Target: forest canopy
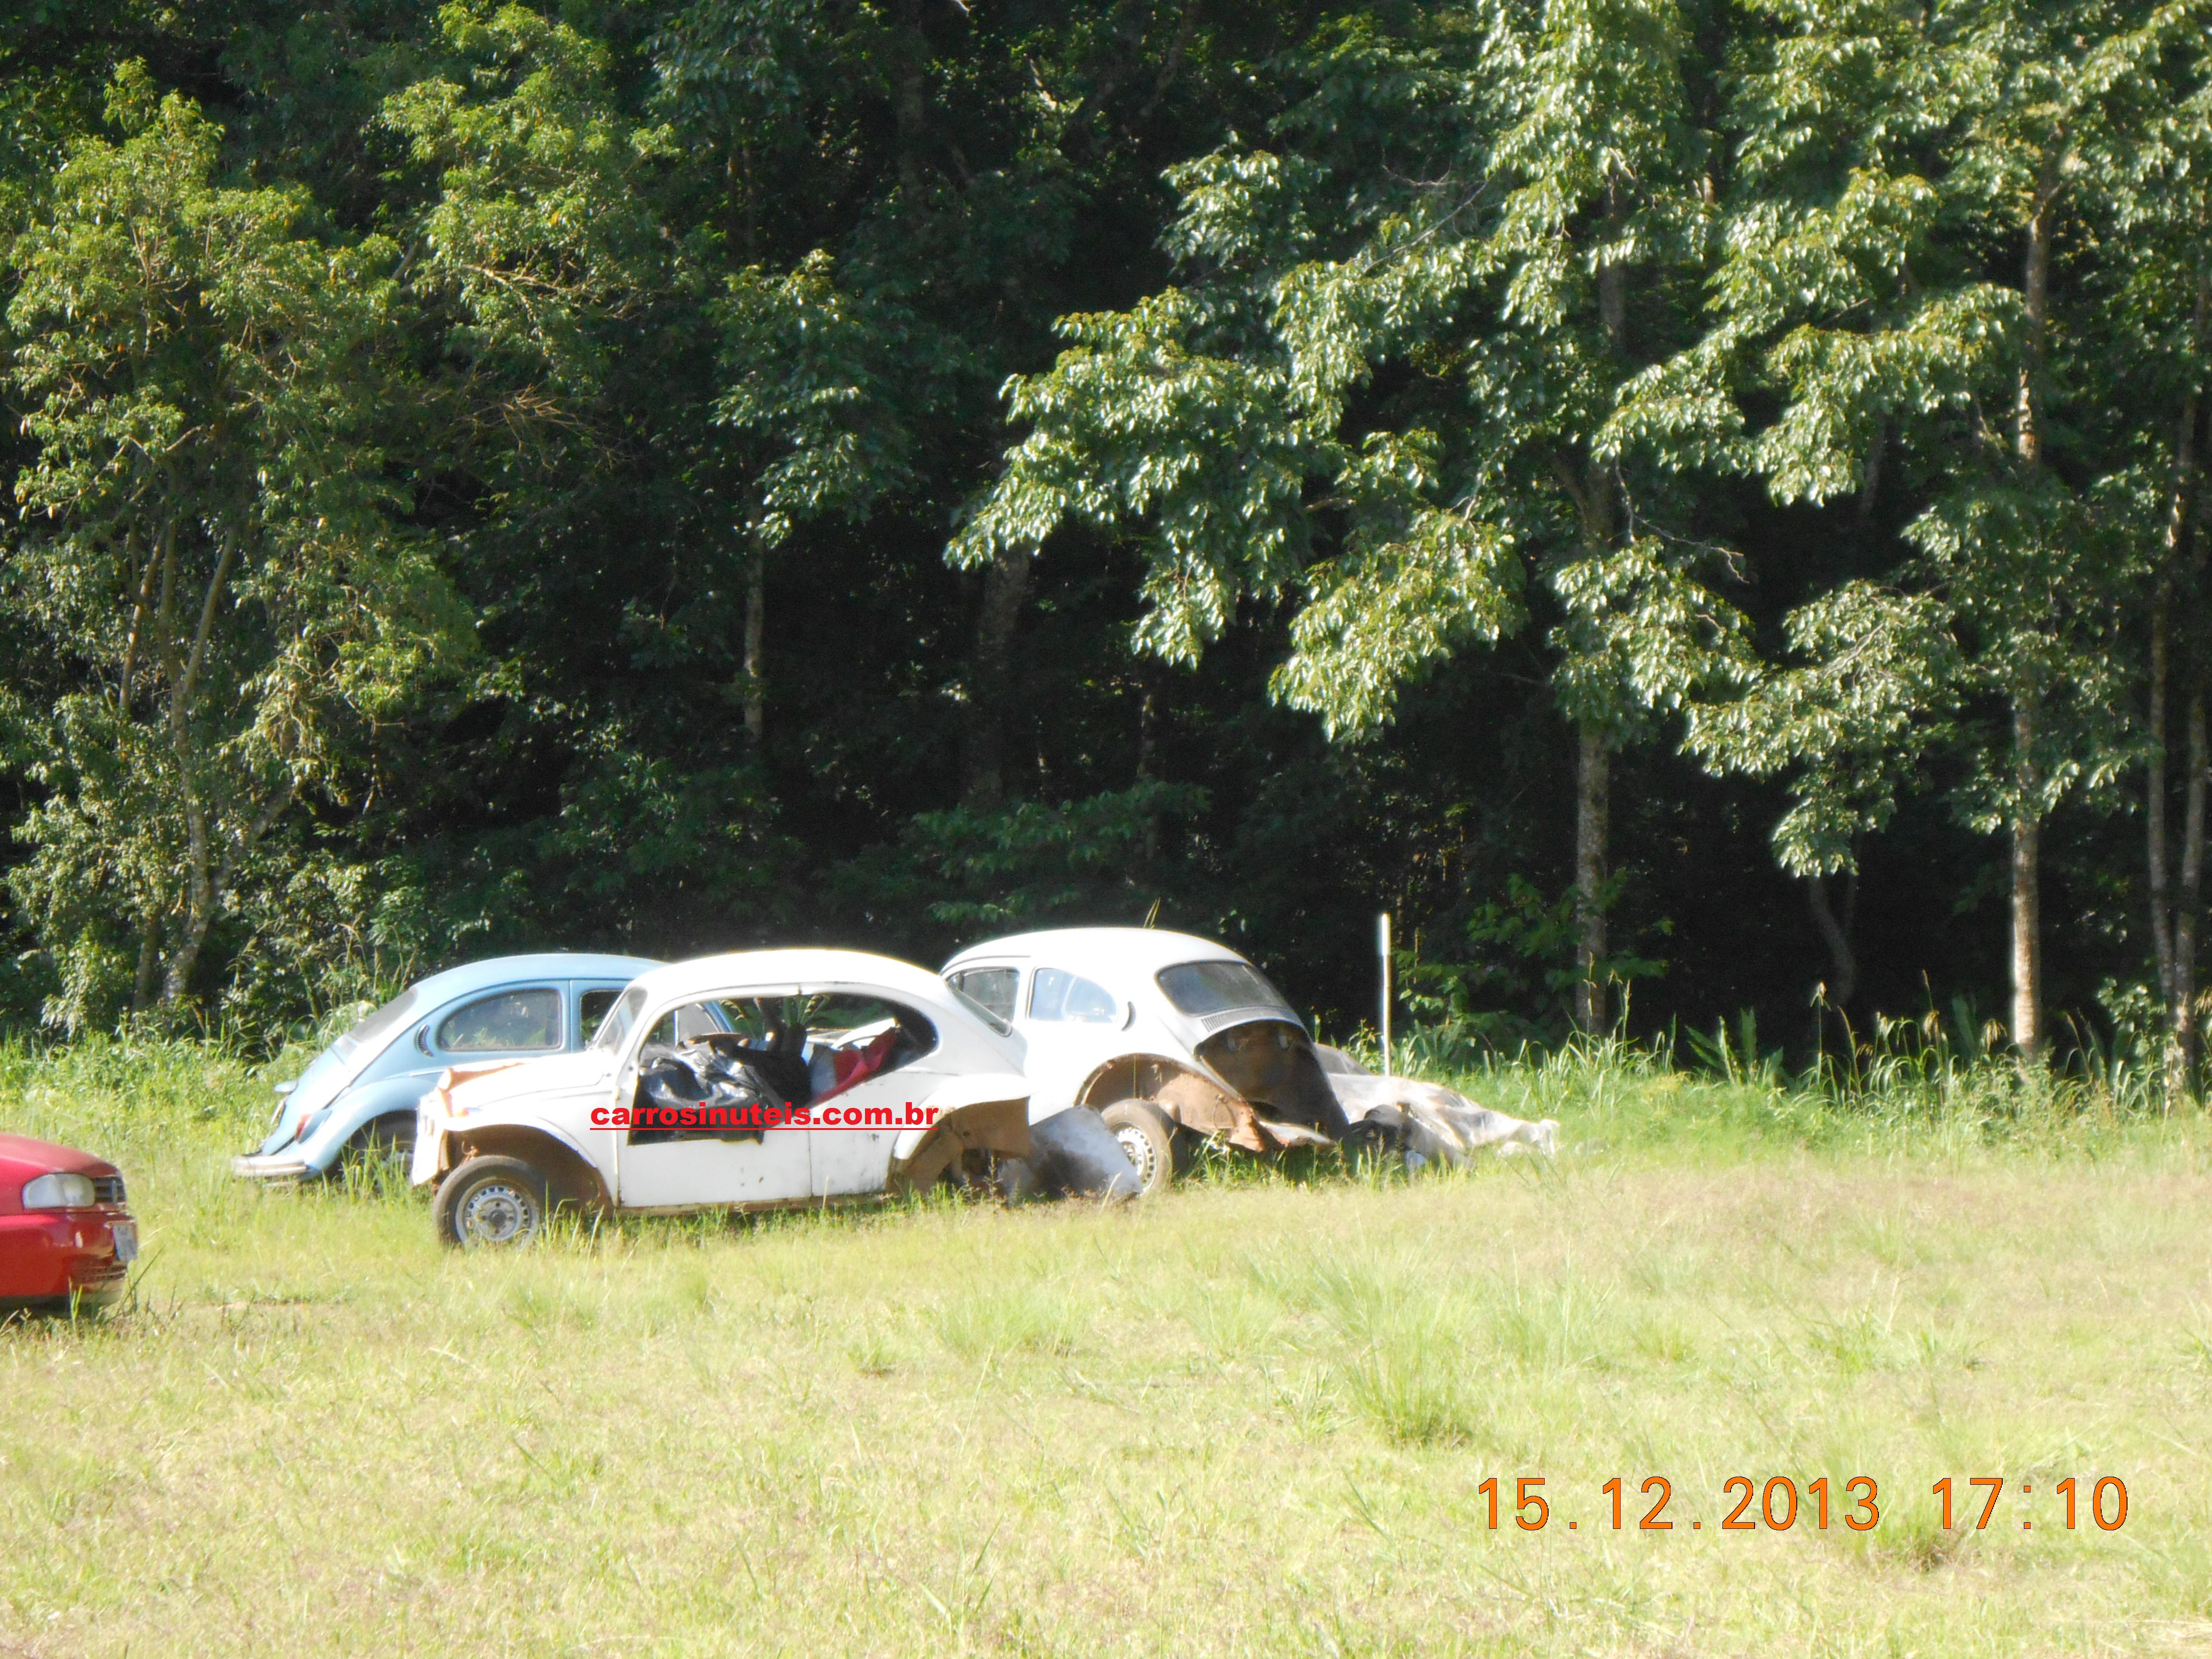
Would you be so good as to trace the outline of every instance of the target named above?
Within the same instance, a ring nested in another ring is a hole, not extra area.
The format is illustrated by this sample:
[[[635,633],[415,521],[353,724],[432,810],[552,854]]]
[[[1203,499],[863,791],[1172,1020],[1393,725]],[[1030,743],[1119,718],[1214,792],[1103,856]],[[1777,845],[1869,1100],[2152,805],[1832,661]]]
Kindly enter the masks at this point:
[[[1235,944],[1339,1036],[1371,1015],[1373,912],[1395,914],[1410,1014],[1470,1046],[1756,1019],[1795,1051],[1934,1009],[1969,1043],[2128,1048],[2194,1083],[2208,758],[2204,386],[2212,325],[2212,2],[1492,0],[1474,5],[956,0],[576,0],[574,4],[26,0],[0,22],[0,1024],[60,1036],[145,1024],[265,1034],[435,966],[510,949],[617,947],[653,956],[823,940],[938,960],[959,945],[1033,925],[1156,921]]]

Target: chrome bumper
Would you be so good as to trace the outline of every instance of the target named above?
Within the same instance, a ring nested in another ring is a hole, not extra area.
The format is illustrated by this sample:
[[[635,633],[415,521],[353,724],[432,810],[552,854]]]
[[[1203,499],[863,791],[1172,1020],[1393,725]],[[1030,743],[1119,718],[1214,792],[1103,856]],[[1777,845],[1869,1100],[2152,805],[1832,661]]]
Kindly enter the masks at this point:
[[[236,1177],[268,1182],[297,1182],[313,1173],[311,1167],[302,1158],[288,1154],[245,1155],[234,1157],[231,1162],[232,1174]]]

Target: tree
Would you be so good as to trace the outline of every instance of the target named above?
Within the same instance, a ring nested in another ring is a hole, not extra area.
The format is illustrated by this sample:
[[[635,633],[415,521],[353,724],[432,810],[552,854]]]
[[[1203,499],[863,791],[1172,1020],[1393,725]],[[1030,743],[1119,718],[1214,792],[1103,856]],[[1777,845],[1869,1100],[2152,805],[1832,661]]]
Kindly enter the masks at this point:
[[[2205,850],[2208,644],[2202,589],[2206,550],[2201,532],[2204,391],[2212,330],[2212,94],[2201,59],[2187,68],[2196,88],[2168,82],[2172,99],[2117,180],[2111,234],[2104,240],[2113,266],[2101,289],[2106,316],[2096,339],[2118,383],[2131,387],[2141,450],[2125,494],[2138,501],[2136,538],[2150,544],[2144,768],[2147,893],[2158,991],[2166,1017],[2165,1081],[2170,1098],[2194,1087],[2199,1047],[2196,960]],[[2179,846],[2173,835],[2172,709],[2178,700],[2184,709]],[[2150,439],[2165,415],[2164,442]]]
[[[1521,626],[1531,567],[1553,605],[1556,699],[1575,732],[1580,1024],[1604,1026],[1609,752],[1737,657],[1738,619],[1693,574],[1705,549],[1684,534],[1662,471],[1632,471],[1597,441],[1620,387],[1673,337],[1701,248],[1703,140],[1690,118],[1684,21],[1673,5],[1632,0],[1559,0],[1540,9],[1510,4],[1435,9],[1393,34],[1371,15],[1345,21],[1304,62],[1308,94],[1277,124],[1278,151],[1227,149],[1170,173],[1183,204],[1166,244],[1188,280],[1124,313],[1070,317],[1061,327],[1074,343],[1048,374],[1011,383],[1011,413],[1032,428],[951,550],[969,565],[1037,547],[1068,520],[1137,534],[1149,564],[1140,643],[1171,660],[1194,662],[1248,595],[1298,605],[1273,691],[1343,738],[1368,734],[1390,719],[1401,687],[1457,652]]]
[[[36,849],[14,884],[62,965],[64,992],[50,1016],[75,1028],[101,1018],[125,986],[134,1006],[185,1002],[212,930],[233,910],[236,884],[280,820],[310,791],[343,791],[338,764],[350,739],[427,676],[466,654],[466,623],[425,544],[403,528],[407,495],[388,470],[384,422],[408,390],[393,326],[395,247],[379,238],[339,246],[295,234],[307,204],[296,190],[223,190],[212,182],[219,131],[177,94],[155,100],[143,70],[118,76],[108,105],[123,140],[80,139],[13,249],[12,386],[27,398],[33,455],[15,484],[24,520],[6,598],[74,681],[45,714],[18,705],[10,712],[48,796],[19,830]]]
[[[1737,102],[1741,139],[1710,332],[1686,353],[1646,373],[1613,422],[1612,441],[1752,470],[1784,504],[1874,496],[1895,470],[1919,503],[1891,568],[1817,596],[1790,620],[1791,643],[1806,665],[1767,676],[1741,705],[1699,710],[1690,742],[1717,765],[1765,773],[1796,768],[1800,804],[1777,831],[1784,862],[1808,877],[1850,866],[1853,836],[1887,822],[1898,790],[1939,741],[1963,744],[1968,772],[1954,797],[1967,823],[2008,840],[2013,1034],[2022,1054],[2039,1058],[2047,1041],[2040,951],[2043,824],[2069,793],[2102,791],[2126,762],[2120,619],[2111,600],[2127,583],[2128,542],[2094,484],[2100,458],[2080,441],[2069,404],[2104,386],[2094,364],[2063,356],[2084,321],[2054,314],[2053,260],[2065,227],[2095,224],[2158,96],[2148,71],[2185,13],[2100,3],[1986,5],[1905,14],[1850,1],[1789,7]],[[1743,411],[1750,398],[1778,400],[1778,414],[1753,432]]]

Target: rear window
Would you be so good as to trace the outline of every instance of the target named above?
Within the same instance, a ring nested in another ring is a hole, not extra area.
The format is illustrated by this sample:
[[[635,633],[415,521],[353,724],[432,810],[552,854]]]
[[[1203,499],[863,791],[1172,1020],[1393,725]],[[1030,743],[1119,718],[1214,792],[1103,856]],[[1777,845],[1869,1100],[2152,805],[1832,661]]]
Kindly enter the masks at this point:
[[[1157,975],[1157,982],[1171,1004],[1183,1014],[1201,1017],[1231,1010],[1255,1007],[1289,1008],[1286,1000],[1256,969],[1240,962],[1211,961],[1174,965]]]
[[[421,1001],[417,987],[410,987],[398,997],[372,1012],[337,1039],[332,1047],[343,1059],[365,1049],[380,1050],[392,1032],[407,1022]]]

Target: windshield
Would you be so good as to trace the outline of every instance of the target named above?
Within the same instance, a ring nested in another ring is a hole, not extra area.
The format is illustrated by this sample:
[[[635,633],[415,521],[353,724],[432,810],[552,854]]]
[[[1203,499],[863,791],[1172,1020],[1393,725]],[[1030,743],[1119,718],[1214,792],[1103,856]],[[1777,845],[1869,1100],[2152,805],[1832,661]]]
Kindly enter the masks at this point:
[[[1183,1014],[1201,1017],[1230,1010],[1254,1007],[1289,1008],[1286,1000],[1257,969],[1240,961],[1212,961],[1180,964],[1160,971],[1156,981],[1172,1005]]]
[[[332,1048],[343,1059],[362,1050],[380,1048],[395,1030],[406,1024],[420,1003],[419,987],[411,987],[357,1023],[333,1043]]]
[[[633,987],[624,993],[605,1016],[588,1046],[592,1049],[611,1051],[618,1048],[636,1019],[643,1005],[646,994],[641,987]]]

